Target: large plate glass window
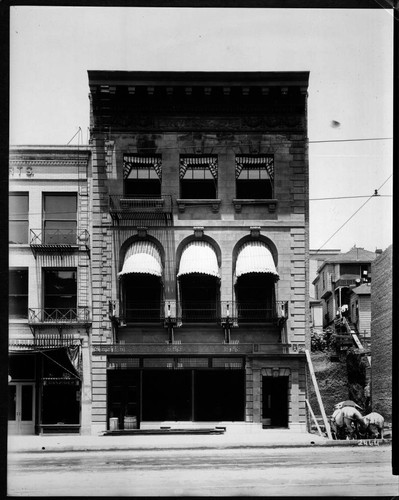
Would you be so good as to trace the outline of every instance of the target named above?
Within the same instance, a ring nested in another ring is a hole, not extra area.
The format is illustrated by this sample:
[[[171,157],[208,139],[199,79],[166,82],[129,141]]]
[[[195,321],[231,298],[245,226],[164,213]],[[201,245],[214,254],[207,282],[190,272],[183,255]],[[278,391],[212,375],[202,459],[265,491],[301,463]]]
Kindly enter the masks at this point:
[[[28,269],[10,269],[9,274],[9,317],[12,319],[26,319],[28,316]]]
[[[260,155],[236,155],[236,199],[272,199],[274,196],[274,159],[272,156]]]
[[[52,193],[50,194],[44,194],[43,205],[43,218],[44,240],[44,244],[63,244],[76,245],[77,241],[77,197],[75,193],[70,194],[58,193]]]
[[[183,199],[217,199],[217,194],[218,164],[217,156],[203,155],[180,155],[180,197]]]
[[[29,207],[29,198],[28,193],[10,193],[9,198],[9,243],[14,244],[24,244],[28,243],[29,218],[28,219]]]

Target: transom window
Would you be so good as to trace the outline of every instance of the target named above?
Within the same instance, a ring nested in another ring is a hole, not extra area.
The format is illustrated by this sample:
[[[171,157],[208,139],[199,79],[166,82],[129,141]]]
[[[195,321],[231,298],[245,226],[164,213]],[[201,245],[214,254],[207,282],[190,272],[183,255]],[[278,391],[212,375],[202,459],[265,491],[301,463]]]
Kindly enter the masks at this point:
[[[124,175],[124,194],[128,196],[161,196],[162,169],[162,161],[160,155],[146,156],[135,154],[130,155],[124,155],[123,171]]]
[[[274,195],[274,160],[272,156],[260,155],[236,155],[236,197],[239,199],[271,199]]]
[[[70,194],[60,193],[43,194],[43,214],[44,244],[76,244],[77,240],[77,197],[75,193]]]
[[[24,244],[28,243],[29,217],[29,198],[28,193],[10,193],[9,198],[9,243],[14,244]]]
[[[207,155],[180,155],[180,194],[182,199],[213,199],[217,198],[217,189],[218,167],[217,156]]]

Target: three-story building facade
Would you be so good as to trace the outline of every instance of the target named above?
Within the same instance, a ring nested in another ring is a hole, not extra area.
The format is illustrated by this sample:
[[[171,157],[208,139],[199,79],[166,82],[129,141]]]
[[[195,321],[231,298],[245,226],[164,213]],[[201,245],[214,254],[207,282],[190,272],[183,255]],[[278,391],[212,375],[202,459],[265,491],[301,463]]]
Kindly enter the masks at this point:
[[[91,429],[94,434],[108,429],[113,418],[120,429],[132,427],[149,428],[211,425],[240,426],[248,429],[278,427],[306,430],[306,365],[305,348],[309,348],[308,255],[309,251],[307,121],[308,72],[275,72],[131,72],[89,71],[91,114],[90,132],[92,157],[91,226],[92,353],[91,360]]]
[[[90,149],[72,146],[20,146],[10,148],[9,179],[9,321],[8,420],[9,434],[29,434],[49,432],[91,433],[90,340],[91,318],[90,215],[89,208],[90,178]]]

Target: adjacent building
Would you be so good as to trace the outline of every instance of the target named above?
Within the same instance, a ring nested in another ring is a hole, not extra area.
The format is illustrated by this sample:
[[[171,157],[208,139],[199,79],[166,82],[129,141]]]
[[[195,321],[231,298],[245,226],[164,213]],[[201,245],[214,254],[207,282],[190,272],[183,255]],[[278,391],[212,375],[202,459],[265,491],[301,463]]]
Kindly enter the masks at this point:
[[[371,306],[370,299],[371,265],[379,251],[373,252],[355,246],[345,253],[339,253],[325,259],[318,268],[316,278],[312,281],[315,288],[316,299],[321,299],[323,306],[323,323],[325,327],[333,323],[336,318],[341,318],[343,312],[357,332],[365,332],[366,336],[370,337],[370,322]]]
[[[371,320],[372,350],[371,383],[371,402],[373,410],[383,415],[386,421],[392,422],[392,365],[393,361],[392,342],[392,289],[393,283],[392,279],[393,249],[392,245],[382,252],[373,263],[371,268],[372,276],[371,292],[372,312]]]
[[[10,433],[29,434],[44,432],[91,432],[89,410],[91,405],[89,361],[90,357],[89,342],[91,327],[91,293],[89,177],[90,149],[67,146],[28,146],[12,148],[10,152],[9,181],[9,369],[8,421]]]

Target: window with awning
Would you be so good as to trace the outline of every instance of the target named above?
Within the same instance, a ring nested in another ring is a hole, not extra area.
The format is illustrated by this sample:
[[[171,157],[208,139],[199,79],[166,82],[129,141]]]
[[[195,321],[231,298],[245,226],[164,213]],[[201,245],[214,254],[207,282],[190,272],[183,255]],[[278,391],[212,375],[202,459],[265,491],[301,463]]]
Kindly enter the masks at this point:
[[[240,249],[237,256],[235,278],[237,279],[242,276],[249,273],[262,273],[270,275],[277,281],[279,279],[279,275],[277,272],[272,254],[269,248],[263,242],[257,241],[249,242],[243,245]]]
[[[180,263],[177,277],[180,277],[184,275],[195,273],[205,274],[219,278],[220,276],[218,263],[216,254],[212,246],[208,243],[204,241],[195,241],[188,244],[184,249],[180,259]]]
[[[273,198],[274,184],[274,160],[273,156],[267,155],[236,155],[236,198],[241,199],[269,199]]]
[[[124,196],[161,196],[162,169],[162,159],[160,155],[149,156],[136,154],[132,154],[128,155],[124,155],[123,164],[124,188]]]
[[[159,251],[155,245],[148,241],[139,241],[141,242],[136,242],[131,245],[126,252],[122,268],[118,276],[121,277],[127,274],[136,273],[153,275],[162,278],[162,263]]]
[[[194,156],[180,155],[179,175],[180,179],[180,196],[184,199],[215,199],[217,195],[218,163],[217,156],[211,155],[192,155]]]

